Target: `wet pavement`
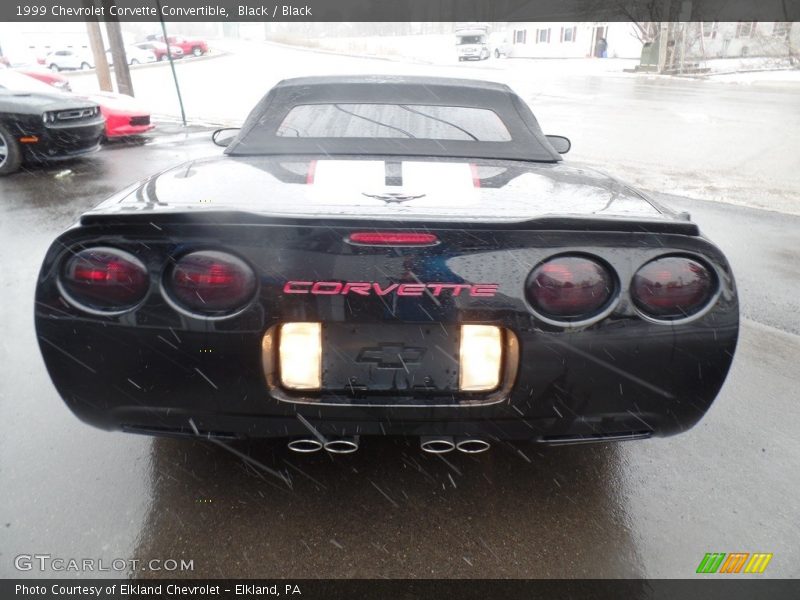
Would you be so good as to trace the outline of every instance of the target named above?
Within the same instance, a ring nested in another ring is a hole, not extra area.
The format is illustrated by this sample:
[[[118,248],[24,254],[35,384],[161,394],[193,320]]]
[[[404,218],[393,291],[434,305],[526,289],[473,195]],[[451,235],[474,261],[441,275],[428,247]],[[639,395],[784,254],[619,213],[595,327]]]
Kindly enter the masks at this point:
[[[800,504],[800,444],[792,417],[797,414],[800,354],[797,317],[800,292],[796,241],[800,218],[667,196],[660,199],[692,214],[702,227],[728,253],[741,286],[743,322],[739,347],[729,379],[708,415],[690,432],[673,438],[592,446],[542,448],[528,444],[500,444],[484,455],[423,455],[414,439],[366,439],[355,456],[294,455],[277,442],[249,442],[227,447],[206,442],[157,439],[96,430],[79,422],[59,399],[42,364],[33,329],[33,292],[40,261],[53,237],[106,195],[147,174],[186,159],[220,153],[204,137],[172,135],[146,146],[114,145],[89,158],[0,178],[0,238],[4,257],[0,315],[0,577],[41,576],[38,571],[17,572],[14,556],[40,553],[64,558],[193,560],[192,572],[145,571],[139,576],[344,577],[691,577],[706,552],[774,552],[766,577],[800,577]],[[270,474],[271,469],[287,472],[291,486]]]

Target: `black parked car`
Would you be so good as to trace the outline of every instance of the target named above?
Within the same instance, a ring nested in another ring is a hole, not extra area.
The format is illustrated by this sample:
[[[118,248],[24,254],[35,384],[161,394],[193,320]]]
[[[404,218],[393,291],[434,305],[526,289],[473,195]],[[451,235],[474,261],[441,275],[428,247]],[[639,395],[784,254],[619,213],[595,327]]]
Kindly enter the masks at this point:
[[[104,119],[98,106],[90,101],[49,90],[40,91],[39,87],[45,85],[25,75],[6,69],[0,69],[0,176],[16,172],[25,161],[46,161],[70,158],[98,149],[104,130]]]
[[[505,85],[434,78],[332,77],[282,81],[257,105],[222,157],[193,161],[158,174],[108,199],[55,241],[46,255],[36,291],[36,328],[47,368],[60,394],[79,418],[99,427],[147,434],[227,438],[286,437],[295,451],[354,452],[362,435],[419,436],[423,450],[479,452],[494,440],[521,439],[554,444],[636,439],[685,432],[706,413],[727,375],[738,337],[738,304],[732,272],[724,256],[685,215],[677,215],[640,192],[601,173],[561,163],[569,140],[543,134],[528,106]],[[229,131],[214,134],[222,146]]]

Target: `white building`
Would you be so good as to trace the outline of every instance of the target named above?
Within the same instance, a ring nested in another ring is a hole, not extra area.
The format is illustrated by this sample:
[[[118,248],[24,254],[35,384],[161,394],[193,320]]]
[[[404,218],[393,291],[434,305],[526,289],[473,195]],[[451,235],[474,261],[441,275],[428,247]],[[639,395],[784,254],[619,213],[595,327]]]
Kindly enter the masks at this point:
[[[3,55],[15,63],[34,63],[38,59],[43,59],[48,53],[57,48],[88,49],[89,44],[86,26],[83,22],[73,23],[48,23],[24,22],[20,23],[0,23],[0,47]]]
[[[509,56],[528,58],[548,58],[563,57],[580,58],[596,56],[599,50],[598,40],[606,39],[606,56],[610,58],[640,58],[642,46],[638,27],[633,23],[618,22],[602,23],[571,23],[567,22],[537,23],[509,23],[506,37],[511,49]],[[685,43],[684,54],[685,58],[722,58],[752,56],[780,57],[798,53],[800,49],[800,26],[791,22],[692,22],[672,24],[673,30],[671,36],[677,44]]]
[[[509,56],[517,58],[582,58],[596,56],[602,49],[602,40],[606,40],[606,56],[610,58],[640,58],[642,43],[637,36],[637,28],[633,23],[617,22],[602,23],[538,22],[520,22],[509,25],[508,43],[511,49]]]
[[[720,58],[756,56],[776,57],[787,56],[800,50],[800,26],[791,22],[706,22],[706,23],[686,23],[686,55],[697,58]]]

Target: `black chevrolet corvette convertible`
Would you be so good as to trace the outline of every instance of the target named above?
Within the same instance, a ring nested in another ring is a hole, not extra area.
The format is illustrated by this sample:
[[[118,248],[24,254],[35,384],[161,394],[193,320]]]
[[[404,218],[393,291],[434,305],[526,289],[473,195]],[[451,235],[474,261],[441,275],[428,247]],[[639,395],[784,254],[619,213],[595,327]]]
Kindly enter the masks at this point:
[[[497,439],[562,444],[638,439],[679,433],[695,425],[708,410],[729,371],[738,336],[738,305],[733,276],[725,257],[684,214],[676,214],[636,190],[604,174],[561,162],[569,140],[543,134],[528,106],[505,85],[469,80],[375,76],[307,78],[282,81],[261,100],[229,143],[223,130],[214,135],[226,155],[188,162],[155,175],[109,198],[54,241],[44,260],[36,293],[36,327],[41,350],[55,386],[76,416],[98,427],[145,434],[218,438],[283,437],[297,452],[351,452],[366,435],[414,435],[427,452],[481,452]]]

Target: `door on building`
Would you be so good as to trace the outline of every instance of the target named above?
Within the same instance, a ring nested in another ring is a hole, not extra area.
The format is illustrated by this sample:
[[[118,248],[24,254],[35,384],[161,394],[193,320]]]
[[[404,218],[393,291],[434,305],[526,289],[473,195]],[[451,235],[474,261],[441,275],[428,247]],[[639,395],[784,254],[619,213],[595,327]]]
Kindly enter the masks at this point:
[[[607,44],[599,44],[600,40],[606,40],[608,27],[606,26],[597,26],[592,29],[591,44],[587,56],[602,57],[602,50],[606,48],[599,47],[601,46],[605,47]]]

